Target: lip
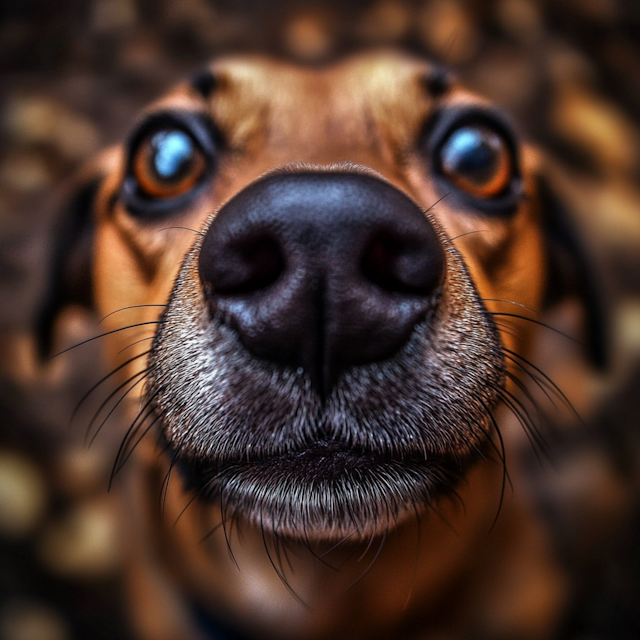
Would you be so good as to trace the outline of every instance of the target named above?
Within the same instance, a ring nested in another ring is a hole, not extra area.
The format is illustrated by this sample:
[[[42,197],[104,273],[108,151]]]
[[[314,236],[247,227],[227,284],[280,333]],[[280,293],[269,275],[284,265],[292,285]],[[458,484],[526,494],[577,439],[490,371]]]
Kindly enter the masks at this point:
[[[222,469],[248,469],[269,468],[306,475],[313,473],[315,478],[323,478],[328,475],[327,465],[331,465],[332,473],[348,473],[358,471],[371,471],[378,467],[391,466],[415,465],[427,467],[440,466],[450,462],[449,457],[425,452],[421,455],[410,453],[392,456],[367,450],[334,440],[320,440],[310,444],[307,448],[273,456],[248,455],[221,462],[203,459],[197,460],[182,459],[179,452],[177,456],[182,465],[188,465],[199,474],[219,473]],[[459,464],[460,455],[451,456],[451,460],[455,459]]]
[[[222,464],[212,460],[191,461],[176,455],[177,467],[187,487],[206,503],[217,504],[231,516],[292,538],[311,535],[330,540],[357,532],[353,539],[382,533],[386,529],[428,507],[444,496],[453,494],[471,468],[485,453],[486,445],[463,458],[459,455],[437,456],[428,454],[421,456],[391,457],[354,449],[338,441],[318,441],[303,450],[261,459],[228,461]]]

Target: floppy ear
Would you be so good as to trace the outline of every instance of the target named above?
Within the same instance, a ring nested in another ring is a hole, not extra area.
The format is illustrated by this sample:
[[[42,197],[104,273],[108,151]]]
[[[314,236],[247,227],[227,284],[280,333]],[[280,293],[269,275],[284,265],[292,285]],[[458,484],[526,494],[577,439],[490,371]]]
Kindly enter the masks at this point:
[[[61,311],[70,304],[80,305],[93,310],[93,302],[91,268],[95,227],[94,218],[95,200],[104,176],[104,168],[97,162],[81,172],[70,189],[70,194],[58,212],[54,224],[51,243],[51,251],[46,260],[45,289],[42,303],[37,311],[35,322],[35,334],[38,356],[44,360],[51,355],[55,323]]]
[[[603,293],[603,286],[596,273],[593,262],[570,214],[545,177],[539,176],[537,182],[538,195],[541,208],[542,222],[547,245],[549,268],[545,304],[547,309],[568,296],[578,297],[585,311],[585,344],[590,361],[598,369],[602,371],[608,366],[609,354],[606,302]]]

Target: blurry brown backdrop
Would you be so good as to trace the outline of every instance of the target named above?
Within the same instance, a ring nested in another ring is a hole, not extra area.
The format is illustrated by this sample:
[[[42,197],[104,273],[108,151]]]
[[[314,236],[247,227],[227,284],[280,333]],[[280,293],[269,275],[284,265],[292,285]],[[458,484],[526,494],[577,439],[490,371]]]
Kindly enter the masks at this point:
[[[122,138],[138,108],[214,56],[241,51],[266,52],[308,64],[321,64],[370,45],[398,47],[445,62],[470,86],[501,104],[515,117],[526,137],[546,149],[585,232],[608,291],[614,359],[608,376],[588,378],[586,427],[574,430],[564,455],[568,461],[560,478],[540,490],[540,506],[557,532],[558,552],[574,579],[575,601],[560,638],[640,638],[640,551],[636,539],[640,530],[640,269],[640,2],[634,0],[352,0],[295,2],[291,0],[1,0],[0,12],[0,640],[94,640],[131,637],[121,597],[122,543],[115,497],[105,491],[118,437],[116,414],[90,448],[83,443],[87,424],[106,392],[68,425],[75,404],[103,372],[96,343],[75,350],[41,368],[35,365],[30,330],[43,285],[59,186],[93,152]],[[71,311],[65,318],[60,349],[97,333],[96,320]]]

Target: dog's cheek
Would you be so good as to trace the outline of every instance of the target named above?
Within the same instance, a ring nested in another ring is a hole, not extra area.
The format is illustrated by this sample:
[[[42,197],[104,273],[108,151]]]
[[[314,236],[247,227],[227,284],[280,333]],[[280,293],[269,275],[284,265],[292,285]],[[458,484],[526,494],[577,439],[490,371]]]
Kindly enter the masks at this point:
[[[524,356],[529,352],[529,348],[536,325],[517,316],[534,317],[542,308],[546,270],[543,237],[534,221],[524,215],[500,233],[491,228],[486,234],[476,233],[461,239],[460,250],[487,312],[497,326],[501,341],[506,348]]]
[[[494,297],[526,307],[537,312],[541,309],[543,300],[546,271],[544,245],[540,232],[535,225],[531,224],[515,230],[508,253],[496,273],[492,274],[491,283],[494,290]]]
[[[165,299],[156,300],[149,286],[151,282],[149,275],[141,266],[141,260],[123,241],[118,229],[111,221],[103,221],[97,232],[95,242],[95,259],[93,275],[96,306],[99,315],[103,320],[100,326],[100,334],[108,333],[103,342],[103,347],[111,365],[116,366],[125,359],[131,358],[149,347],[145,342],[134,345],[134,341],[151,336],[155,328],[155,321],[163,308],[143,306],[159,303],[164,303]],[[131,375],[130,371],[125,370],[122,375]],[[124,355],[119,354],[125,349]]]

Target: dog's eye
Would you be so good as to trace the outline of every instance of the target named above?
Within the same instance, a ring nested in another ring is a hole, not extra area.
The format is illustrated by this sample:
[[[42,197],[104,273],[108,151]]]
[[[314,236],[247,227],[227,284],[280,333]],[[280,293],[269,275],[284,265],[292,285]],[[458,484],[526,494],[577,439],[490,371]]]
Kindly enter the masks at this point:
[[[206,159],[198,144],[191,135],[180,129],[168,128],[155,131],[146,137],[139,146],[133,158],[132,171],[139,190],[149,198],[160,199],[177,197],[187,192],[197,184],[206,170]]]
[[[127,166],[120,192],[121,199],[128,212],[142,220],[152,220],[159,216],[170,215],[183,210],[202,189],[214,175],[222,139],[213,124],[204,113],[177,110],[160,112],[150,115],[133,130],[128,143]]]
[[[510,150],[501,135],[484,125],[468,125],[459,128],[450,133],[441,146],[439,156],[441,172],[454,185],[475,197],[486,199],[500,196],[509,186],[512,179],[512,160]]]

